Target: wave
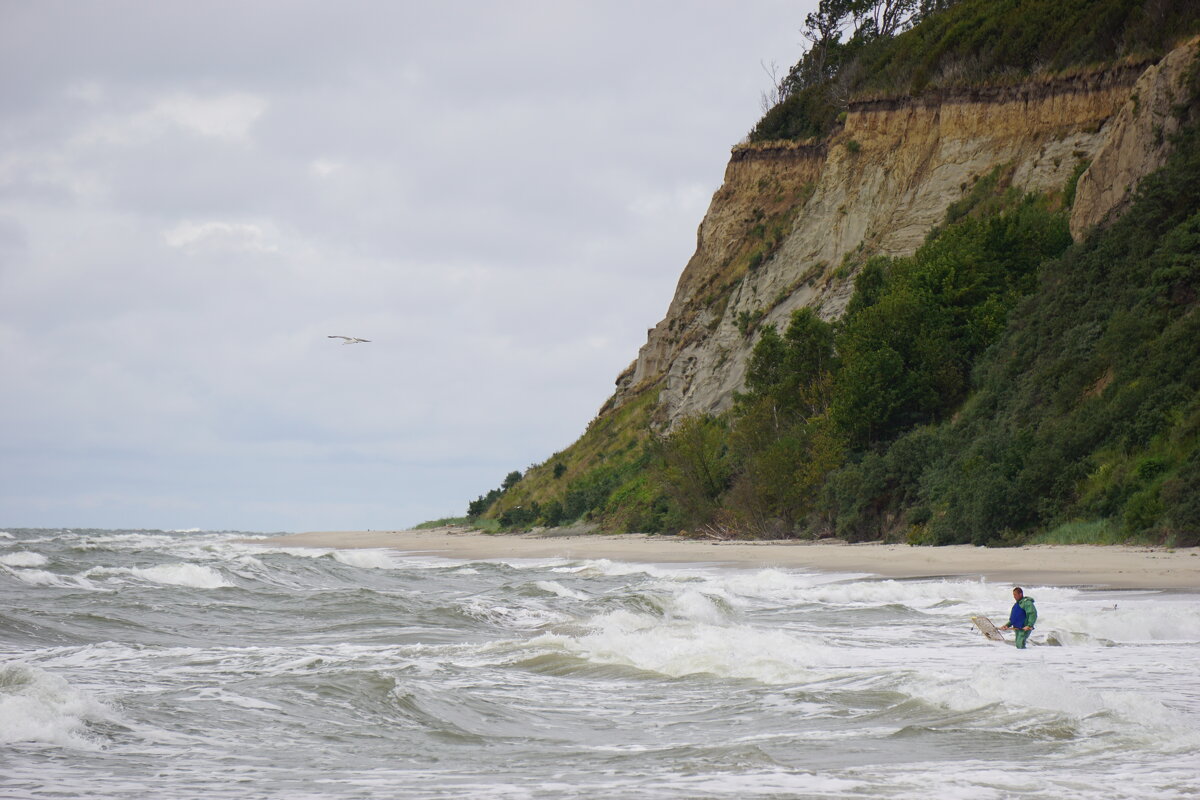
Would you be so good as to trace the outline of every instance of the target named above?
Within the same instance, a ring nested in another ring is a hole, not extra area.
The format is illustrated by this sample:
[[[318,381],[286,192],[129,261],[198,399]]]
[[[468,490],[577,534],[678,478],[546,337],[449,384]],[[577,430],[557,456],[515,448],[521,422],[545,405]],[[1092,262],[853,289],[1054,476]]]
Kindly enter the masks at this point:
[[[50,744],[65,747],[97,749],[98,745],[88,736],[87,725],[116,721],[112,710],[86,692],[70,684],[62,678],[21,662],[0,663],[0,743],[10,744],[26,742]]]
[[[709,674],[724,678],[750,679],[769,684],[791,683],[811,679],[814,669],[834,663],[833,651],[812,636],[789,631],[717,624],[722,615],[718,608],[698,597],[691,597],[678,606],[683,615],[666,620],[647,614],[621,610],[606,613],[588,621],[589,630],[581,635],[550,633],[531,639],[530,647],[560,649],[596,664],[626,666],[674,678],[698,674]]]
[[[568,616],[547,609],[507,604],[488,599],[476,598],[463,604],[460,609],[464,615],[503,628],[522,630],[538,629],[554,624],[569,621]]]
[[[0,565],[15,567],[38,567],[46,565],[50,559],[39,553],[31,551],[19,551],[0,556]]]
[[[143,567],[93,567],[84,574],[89,577],[94,575],[111,576],[130,575],[143,580],[162,585],[204,589],[224,588],[234,586],[217,570],[208,566],[189,563],[177,563]]]
[[[564,563],[564,559],[541,560],[541,564],[530,564],[536,567],[546,567],[557,573],[571,573],[586,577],[603,576],[620,577],[641,574],[656,577],[672,577],[683,574],[696,572],[699,568],[675,570],[656,565],[617,561],[606,559],[587,559],[579,563]]]
[[[1097,688],[1077,682],[1070,677],[1048,669],[1046,664],[1004,663],[976,667],[968,680],[925,674],[902,683],[902,690],[912,696],[956,712],[977,712],[990,707],[1003,707],[1012,712],[1063,717],[1092,734],[1111,734],[1123,739],[1139,738],[1139,744],[1194,751],[1200,746],[1200,729],[1193,718],[1166,705],[1156,697],[1139,692]]]
[[[1148,613],[1146,607],[1115,607],[1089,608],[1085,610],[1069,609],[1058,611],[1051,609],[1039,618],[1039,627],[1067,634],[1059,637],[1069,642],[1075,636],[1088,640],[1109,640],[1117,642],[1200,642],[1200,603],[1178,602],[1178,613]]]
[[[28,568],[15,569],[0,565],[0,574],[8,574],[28,585],[50,587],[95,590],[100,589],[84,575],[60,575],[44,570]]]
[[[565,598],[585,601],[591,599],[586,594],[567,588],[557,581],[547,580],[535,582],[534,586],[544,592],[561,597]]]
[[[384,549],[355,549],[353,550],[336,550],[331,553],[331,558],[336,561],[345,565],[365,569],[381,569],[388,570],[400,568],[404,565],[398,553]]]

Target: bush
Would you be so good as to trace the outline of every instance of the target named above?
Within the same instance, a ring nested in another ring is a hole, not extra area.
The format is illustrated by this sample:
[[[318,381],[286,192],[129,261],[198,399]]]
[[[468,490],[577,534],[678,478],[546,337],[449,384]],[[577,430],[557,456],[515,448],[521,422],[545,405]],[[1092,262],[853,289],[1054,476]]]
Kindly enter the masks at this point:
[[[1118,63],[1121,59],[1160,56],[1169,46],[1200,30],[1200,7],[1191,0],[966,0],[924,3],[912,29],[880,35],[869,23],[853,31],[844,42],[840,36],[820,41],[802,56],[783,83],[784,97],[769,109],[750,132],[750,141],[821,137],[830,132],[845,112],[848,99],[858,96],[905,96],[934,88],[973,87],[981,84],[1021,80],[1038,72],[1062,72],[1073,68]]]
[[[1163,482],[1160,497],[1163,507],[1163,516],[1166,526],[1177,546],[1200,546],[1200,448],[1193,450],[1188,460],[1173,477]]]

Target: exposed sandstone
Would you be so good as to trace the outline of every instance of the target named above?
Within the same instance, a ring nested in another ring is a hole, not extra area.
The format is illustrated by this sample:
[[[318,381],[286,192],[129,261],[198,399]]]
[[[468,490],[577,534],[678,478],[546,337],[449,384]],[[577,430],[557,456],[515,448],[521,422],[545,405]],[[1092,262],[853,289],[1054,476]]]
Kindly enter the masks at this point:
[[[1127,64],[1099,73],[981,89],[944,91],[916,98],[873,99],[852,104],[841,127],[822,142],[764,143],[735,147],[723,183],[698,230],[697,250],[684,270],[665,318],[651,329],[635,363],[618,378],[617,392],[605,407],[616,406],[645,391],[658,391],[658,421],[667,426],[692,413],[718,413],[728,408],[742,383],[758,325],[785,326],[793,310],[810,305],[828,319],[842,315],[852,291],[854,273],[868,255],[910,255],[945,215],[947,207],[970,191],[976,181],[1000,167],[1025,191],[1045,192],[1063,189],[1082,161],[1094,162],[1080,181],[1076,204],[1080,225],[1094,224],[1128,196],[1112,188],[1130,186],[1166,156],[1145,144],[1163,108],[1169,108],[1186,59],[1174,54],[1155,67]],[[759,241],[764,222],[783,222],[788,228],[776,241]],[[1119,124],[1118,112],[1131,118]]]
[[[1195,60],[1200,43],[1199,37],[1171,52],[1161,62],[1148,68],[1134,86],[1127,100],[1109,124],[1105,139],[1088,168],[1079,179],[1070,221],[1072,234],[1077,240],[1091,228],[1114,218],[1127,207],[1141,178],[1164,165],[1170,153],[1172,136],[1178,132],[1181,122],[1177,107],[1191,94],[1185,85]]]

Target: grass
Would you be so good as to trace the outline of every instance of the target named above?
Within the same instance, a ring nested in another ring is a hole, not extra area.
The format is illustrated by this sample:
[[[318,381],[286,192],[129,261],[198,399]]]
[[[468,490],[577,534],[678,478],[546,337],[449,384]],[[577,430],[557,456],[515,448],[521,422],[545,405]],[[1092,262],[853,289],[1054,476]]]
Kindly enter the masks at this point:
[[[1120,523],[1109,520],[1097,520],[1088,522],[1076,521],[1066,523],[1037,535],[1029,540],[1027,544],[1070,545],[1111,545],[1129,543],[1127,537],[1123,535]]]
[[[469,517],[450,517],[422,522],[412,527],[412,530],[426,530],[452,526],[466,527],[482,531],[486,533],[493,533],[498,531],[500,526],[497,520],[481,518],[473,520]]]
[[[544,506],[556,499],[563,500],[570,487],[584,484],[602,470],[621,471],[640,458],[651,437],[650,418],[658,398],[658,386],[647,387],[618,408],[604,411],[591,422],[583,435],[574,443],[544,463],[531,467],[517,484],[499,498],[487,513],[487,517],[476,521],[476,527],[490,521],[499,526],[498,517],[506,510],[536,502]]]

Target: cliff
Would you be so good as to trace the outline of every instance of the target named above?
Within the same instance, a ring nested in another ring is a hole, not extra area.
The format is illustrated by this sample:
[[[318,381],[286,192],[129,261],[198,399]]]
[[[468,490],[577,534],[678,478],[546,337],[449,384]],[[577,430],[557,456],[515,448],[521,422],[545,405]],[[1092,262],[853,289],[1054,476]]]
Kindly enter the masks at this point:
[[[964,198],[983,177],[997,174],[1023,192],[1059,192],[1089,163],[1079,181],[1071,223],[1077,237],[1122,209],[1140,178],[1165,160],[1175,123],[1169,112],[1196,54],[1195,39],[1155,64],[1126,63],[1102,71],[1034,80],[1015,85],[943,91],[915,97],[877,98],[852,102],[838,129],[821,141],[755,143],[734,148],[723,182],[699,228],[696,251],[684,270],[665,317],[649,333],[636,361],[618,378],[616,392],[600,413],[607,413],[648,392],[657,392],[656,425],[669,428],[687,415],[726,411],[743,382],[756,331],[768,323],[783,328],[793,311],[807,305],[829,320],[844,313],[857,269],[872,255],[910,255],[945,217],[948,206]]]
[[[964,21],[1001,22],[1035,42],[1060,6],[1049,1],[1012,6],[965,0],[841,68],[851,76],[866,63],[887,65],[881,85],[938,87],[905,95],[881,95],[860,81],[855,99],[832,110],[827,101],[841,78],[809,86],[773,108],[752,132],[756,142],[735,146],[666,313],[580,440],[471,505],[507,530],[588,522],[613,531],[690,532],[716,536],[882,538],[919,544],[1012,544],[1043,535],[1085,541],[1200,542],[1200,390],[1197,243],[1200,205],[1200,37],[1171,50],[1166,30],[1200,31],[1200,11],[1180,3],[1174,28],[1129,7],[1124,28],[1100,25],[1077,3],[1072,20],[1038,47],[1067,47],[1072,70],[1026,78],[1043,57],[1009,63],[1002,45],[978,54]],[[908,77],[947,42],[958,50],[928,82]],[[818,139],[775,141],[762,134],[815,130]],[[1114,35],[1125,53],[1164,53],[1115,59]],[[1079,30],[1092,36],[1080,51],[1074,39]]]

